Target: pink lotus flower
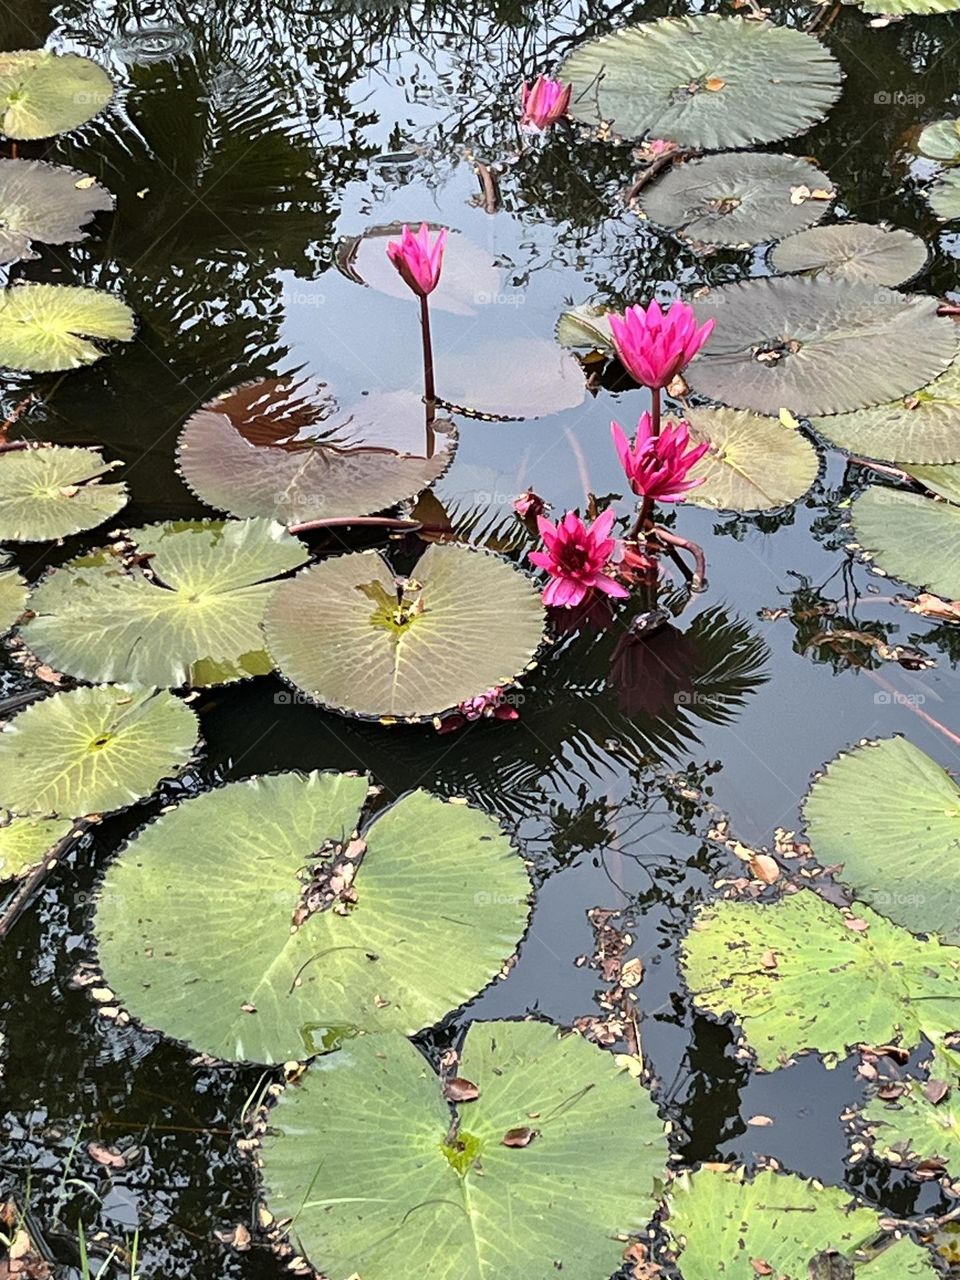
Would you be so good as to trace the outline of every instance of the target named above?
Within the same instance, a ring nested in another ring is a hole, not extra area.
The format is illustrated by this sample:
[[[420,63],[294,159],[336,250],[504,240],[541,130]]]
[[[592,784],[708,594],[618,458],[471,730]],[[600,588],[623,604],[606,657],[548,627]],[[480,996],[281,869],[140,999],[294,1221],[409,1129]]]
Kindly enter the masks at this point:
[[[513,503],[513,508],[518,517],[525,520],[530,516],[539,517],[546,510],[546,505],[543,499],[530,488],[524,493],[518,496]]]
[[[445,717],[436,724],[437,733],[447,733],[462,728],[465,724],[483,718],[490,718],[502,721],[519,720],[519,713],[511,703],[510,696],[505,694],[501,686],[496,686],[489,689],[482,694],[459,704],[456,710]]]
[[[524,83],[521,96],[521,128],[541,133],[568,114],[572,91],[572,86],[540,75],[531,87]]]
[[[665,313],[654,299],[646,310],[639,305],[628,308],[623,316],[611,314],[609,320],[616,352],[622,364],[636,381],[652,389],[664,388],[690,362],[712,333],[715,322],[711,319],[698,329],[693,308],[681,301],[675,301]]]
[[[388,242],[386,253],[407,285],[420,297],[425,297],[435,289],[439,281],[448,232],[446,228],[442,229],[431,247],[429,227],[423,222],[418,233],[414,234],[407,225],[403,226],[401,240]]]
[[[546,552],[530,552],[527,557],[534,564],[548,571],[552,579],[543,592],[543,600],[546,605],[571,607],[580,604],[593,589],[613,597],[626,597],[630,593],[606,572],[617,545],[615,539],[609,536],[615,516],[614,509],[608,508],[588,527],[571,511],[555,526],[543,516],[538,518],[538,528],[546,548]]]
[[[611,422],[613,441],[626,476],[634,493],[639,496],[664,502],[682,501],[687,492],[702,483],[702,479],[687,480],[689,471],[709,451],[709,443],[691,446],[688,423],[683,422],[667,425],[659,435],[654,435],[651,415],[645,412],[639,420],[636,435],[632,446],[619,423]]]

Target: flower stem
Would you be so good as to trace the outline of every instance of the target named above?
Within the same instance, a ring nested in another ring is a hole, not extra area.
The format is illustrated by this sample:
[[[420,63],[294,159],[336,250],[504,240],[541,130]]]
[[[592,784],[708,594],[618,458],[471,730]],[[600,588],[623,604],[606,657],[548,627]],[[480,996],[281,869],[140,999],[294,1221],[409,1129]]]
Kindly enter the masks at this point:
[[[707,588],[705,554],[702,547],[697,543],[679,536],[660,526],[653,526],[651,532],[656,539],[663,543],[666,548],[674,547],[688,551],[693,557],[695,564],[695,571],[691,581],[691,589],[698,593],[703,591]]]
[[[436,415],[436,398],[431,331],[430,325],[428,297],[423,295],[420,300],[424,379],[424,398],[426,406],[426,458],[432,458],[435,450],[435,434],[433,426]]]
[[[659,436],[661,428],[661,389],[658,387],[652,388],[651,405],[651,414],[652,436],[655,438]]]

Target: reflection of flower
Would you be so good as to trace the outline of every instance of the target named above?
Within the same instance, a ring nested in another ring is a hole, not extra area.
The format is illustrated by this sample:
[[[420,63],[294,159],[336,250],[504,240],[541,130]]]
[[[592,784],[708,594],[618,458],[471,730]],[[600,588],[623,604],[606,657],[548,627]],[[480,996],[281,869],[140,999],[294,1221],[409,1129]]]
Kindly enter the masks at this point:
[[[650,414],[645,412],[639,420],[636,435],[632,447],[619,423],[611,422],[612,437],[623,469],[634,493],[639,496],[663,502],[680,502],[689,490],[702,483],[702,479],[687,480],[687,476],[692,467],[708,452],[709,443],[691,446],[688,425],[684,422],[668,425],[659,435],[655,435]]]
[[[619,639],[612,660],[610,678],[617,691],[621,711],[630,716],[642,713],[657,717],[679,705],[689,705],[694,699],[693,675],[697,667],[698,651],[693,639],[671,625],[662,625],[646,632],[629,631]]]
[[[622,364],[637,382],[653,389],[663,388],[683,369],[706,342],[713,330],[715,321],[711,319],[698,329],[694,310],[683,301],[675,300],[665,313],[654,299],[646,309],[638,305],[628,308],[623,316],[611,314],[609,319],[615,350]]]
[[[482,694],[459,704],[456,711],[443,718],[436,726],[438,732],[443,733],[451,732],[462,727],[467,723],[482,718],[490,718],[500,720],[518,720],[519,714],[515,707],[506,700],[502,687],[496,686],[489,689]]]
[[[543,592],[544,603],[549,606],[576,606],[593,588],[613,597],[626,597],[629,593],[607,573],[607,569],[616,548],[616,540],[609,536],[615,516],[614,509],[608,508],[588,528],[574,512],[568,512],[556,526],[542,516],[538,518],[538,528],[546,548],[546,552],[529,552],[528,557],[532,563],[547,570],[552,579]]]
[[[414,234],[407,225],[403,226],[401,240],[388,242],[386,253],[407,285],[420,297],[425,297],[435,289],[439,281],[444,251],[448,233],[446,227],[439,232],[435,241],[431,246],[429,227],[423,222],[418,233]]]
[[[542,132],[567,115],[572,93],[572,86],[540,75],[531,87],[524,83],[521,95],[521,127],[533,131]]]

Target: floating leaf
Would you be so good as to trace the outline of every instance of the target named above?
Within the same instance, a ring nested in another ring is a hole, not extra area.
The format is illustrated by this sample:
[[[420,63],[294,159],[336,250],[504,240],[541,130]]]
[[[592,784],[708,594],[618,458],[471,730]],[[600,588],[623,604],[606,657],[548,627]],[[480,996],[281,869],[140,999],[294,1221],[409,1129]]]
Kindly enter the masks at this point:
[[[306,548],[279,525],[265,520],[177,522],[144,527],[129,534],[140,556],[121,558],[106,548],[77,558],[45,579],[29,599],[30,608],[36,615],[20,629],[28,648],[56,669],[80,680],[127,683],[149,687],[200,686],[223,683],[269,672],[273,668],[263,648],[261,625],[264,609],[274,587],[268,580],[294,569],[309,557]],[[147,569],[138,557],[149,557]]]
[[[926,157],[949,163],[960,162],[960,119],[948,118],[931,123],[924,127],[917,140],[917,150]]]
[[[582,304],[562,312],[556,326],[555,339],[562,346],[576,350],[596,349],[606,354],[613,352],[613,345],[608,312],[588,304]]]
[[[73,824],[71,820],[24,818],[13,817],[0,823],[0,882],[23,875],[41,862],[45,854],[69,833]]]
[[[488,340],[464,353],[455,348],[439,356],[437,362],[437,390],[448,402],[490,415],[523,418],[543,416],[580,406],[586,396],[584,373],[576,358],[553,342],[534,337],[520,337],[507,340]]]
[[[960,0],[855,0],[865,13],[881,15],[888,19],[903,16],[925,16],[955,12],[960,6]]]
[[[806,274],[820,278],[886,286],[900,285],[918,275],[924,268],[928,259],[928,247],[918,236],[900,228],[887,228],[867,223],[849,222],[825,227],[815,227],[790,236],[774,247],[771,256],[771,264],[777,272]]]
[[[45,446],[0,454],[0,539],[34,542],[59,539],[94,527],[115,516],[126,504],[129,497],[124,483],[104,484],[100,479],[120,464],[104,462],[99,450],[64,446]]]
[[[277,589],[267,610],[265,625],[268,649],[281,673],[321,704],[358,717],[416,719],[431,718],[493,687],[512,683],[531,661],[543,638],[543,609],[532,581],[496,554],[452,544],[428,546],[398,598],[398,582],[377,552],[351,553],[313,565]]]
[[[133,312],[118,298],[91,288],[44,284],[28,284],[9,287],[0,292],[0,365],[14,369],[39,372],[67,370],[94,363],[106,353],[92,341],[129,341],[134,337],[135,325]]]
[[[907,740],[895,737],[864,744],[839,755],[814,782],[803,806],[808,834],[819,861],[826,866],[842,864],[841,879],[852,887],[858,897],[895,922],[915,932],[935,932],[950,943],[960,943],[960,925],[947,888],[952,876],[960,874],[960,789],[940,765]]]
[[[185,767],[197,745],[199,733],[196,715],[181,701],[165,691],[137,691],[119,687],[97,687],[57,693],[24,709],[0,730],[0,808],[22,815],[52,815],[69,818],[121,809],[151,793],[163,778],[173,776]]]
[[[461,1067],[480,1086],[480,1099],[459,1108],[457,1129],[437,1079],[415,1046],[397,1037],[353,1041],[286,1091],[272,1115],[262,1158],[270,1208],[279,1218],[293,1218],[292,1233],[316,1268],[339,1280],[356,1273],[366,1280],[391,1280],[397,1273],[399,1246],[405,1274],[468,1279],[528,1280],[560,1272],[578,1278],[605,1276],[618,1268],[624,1234],[644,1227],[655,1209],[657,1183],[667,1155],[661,1124],[649,1095],[605,1053],[578,1037],[537,1022],[474,1022],[467,1035]],[[503,1145],[505,1133],[530,1129],[538,1136],[524,1145]],[[630,1175],[623,1177],[623,1151],[630,1152]],[[403,1230],[412,1218],[417,1231]]]
[[[951,221],[960,218],[960,169],[949,171],[942,175],[935,181],[928,194],[928,201],[935,214],[944,221]]]
[[[853,501],[850,512],[857,543],[881,571],[911,585],[934,592],[950,600],[960,598],[960,507],[915,494],[872,485]]]
[[[672,1183],[667,1228],[679,1254],[678,1264],[683,1280],[713,1280],[721,1274],[735,1280],[752,1280],[766,1276],[773,1280],[808,1280],[808,1265],[818,1253],[833,1251],[854,1263],[855,1280],[888,1280],[936,1276],[928,1254],[910,1240],[897,1241],[870,1263],[862,1261],[882,1229],[878,1212],[852,1201],[849,1193],[792,1175],[762,1169],[748,1179],[742,1171],[705,1166],[692,1175],[685,1173]]]
[[[401,1031],[407,1035],[434,1024],[488,984],[513,952],[527,924],[531,886],[522,862],[493,819],[475,808],[445,802],[420,790],[403,798],[361,833],[367,849],[352,884],[357,899],[344,913],[325,908],[292,923],[315,864],[331,863],[323,842],[349,840],[368,791],[365,777],[291,773],[233,783],[185,802],[142,830],[107,871],[95,920],[100,959],[107,982],[133,1014],[151,1026],[217,1057],[273,1062],[320,1053],[357,1031]],[[212,878],[230,890],[211,895]]]
[[[730,153],[703,157],[672,168],[641,194],[640,208],[653,223],[673,230],[684,239],[707,245],[746,246],[775,239],[819,222],[829,207],[829,200],[807,199],[796,203],[792,193],[801,184],[829,190],[831,181],[808,160],[785,154],[751,153]]]
[[[502,273],[489,249],[484,249],[456,230],[449,229],[440,281],[430,297],[430,308],[468,317],[475,315],[478,308],[497,302],[501,295]],[[388,242],[400,238],[404,223],[397,222],[386,226],[372,228],[360,235],[343,240],[337,249],[336,265],[348,278],[391,296],[413,302],[411,292],[386,254]],[[441,225],[427,221],[432,234],[442,230]],[[416,230],[422,220],[418,219],[410,224]]]
[[[936,464],[960,462],[960,362],[956,362],[935,380],[904,398],[854,412],[810,419],[812,427],[832,444],[847,451],[897,463]]]
[[[831,1067],[857,1044],[880,1045],[896,1040],[906,1048],[960,1027],[960,951],[933,940],[922,942],[861,904],[854,906],[862,929],[848,927],[849,917],[810,890],[802,890],[772,905],[726,900],[701,908],[682,946],[685,977],[697,1005],[719,1017],[730,1014],[737,1018],[761,1068],[772,1071],[805,1051],[816,1050]],[[773,949],[779,962],[774,970],[763,965],[762,957]]]
[[[825,116],[839,96],[842,73],[838,63],[818,40],[804,32],[766,22],[712,14],[660,20],[629,26],[578,46],[557,71],[560,79],[573,85],[571,112],[578,119],[595,126],[609,123],[615,136],[633,138],[645,135],[673,140],[682,146],[710,150],[742,147],[801,134]],[[720,91],[710,91],[707,81],[723,80]]]
[[[942,1162],[954,1182],[960,1174],[960,1080],[958,1076],[956,1056],[953,1052],[935,1049],[929,1067],[930,1081],[904,1080],[902,1090],[895,1098],[886,1100],[874,1094],[864,1107],[859,1118],[858,1130],[869,1142],[875,1157],[890,1161],[899,1167]],[[945,1092],[938,1088],[939,1100],[935,1102],[930,1097],[930,1082],[941,1082]]]
[[[114,198],[107,190],[78,171],[33,160],[0,159],[0,265],[40,256],[31,247],[31,241],[48,244],[61,244],[80,241],[86,238],[83,228],[97,212],[113,210]]]
[[[7,569],[8,558],[0,551],[0,636],[10,630],[19,618],[25,608],[28,591],[26,583],[15,570]]]
[[[269,380],[245,386],[221,397],[194,414],[187,422],[179,446],[179,463],[187,483],[204,502],[237,516],[273,518],[284,524],[376,513],[414,496],[441,477],[452,463],[458,438],[450,422],[437,421],[434,455],[426,457],[425,406],[414,392],[398,391],[369,395],[342,412],[322,388],[311,389],[297,383]]]
[[[951,464],[949,465],[931,465],[925,466],[911,465],[904,468],[905,472],[923,485],[927,490],[960,505],[960,465]]]
[[[51,51],[37,49],[0,53],[0,130],[5,136],[18,140],[44,139],[77,127],[101,111],[113,96],[113,84],[103,67],[85,58],[74,54],[58,55]]]
[[[711,449],[691,472],[691,478],[703,477],[703,483],[687,495],[686,501],[713,509],[743,511],[773,510],[788,505],[803,496],[817,478],[819,459],[815,448],[800,432],[786,427],[777,419],[736,410],[695,408],[687,411],[685,417],[691,428],[691,438],[698,443],[709,441]]]
[[[783,406],[804,415],[840,413],[893,399],[916,389],[941,374],[958,352],[954,322],[937,314],[937,299],[921,295],[905,295],[883,288],[802,277],[758,278],[714,289],[695,304],[698,320],[716,319],[716,328],[709,343],[685,374],[692,390],[733,406],[775,415]]]

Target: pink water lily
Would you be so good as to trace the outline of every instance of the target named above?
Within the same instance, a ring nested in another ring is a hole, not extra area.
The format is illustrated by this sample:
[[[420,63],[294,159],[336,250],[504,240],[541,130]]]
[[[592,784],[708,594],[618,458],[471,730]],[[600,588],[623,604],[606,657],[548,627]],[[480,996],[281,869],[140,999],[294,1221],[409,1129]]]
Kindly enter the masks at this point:
[[[388,242],[386,253],[405,282],[415,294],[423,299],[435,289],[439,281],[448,232],[446,228],[441,230],[431,245],[429,226],[424,222],[415,235],[407,225],[403,226],[401,240]]]
[[[614,597],[626,597],[630,593],[607,572],[618,543],[610,535],[615,516],[614,509],[608,508],[588,528],[574,512],[568,512],[556,526],[541,515],[536,522],[546,550],[528,553],[529,561],[551,574],[551,581],[542,593],[545,605],[571,607],[580,604],[593,589]]]
[[[659,435],[655,434],[650,414],[645,412],[639,420],[636,435],[632,445],[618,421],[610,423],[613,441],[626,476],[634,493],[645,498],[662,502],[679,502],[692,489],[703,482],[703,478],[688,480],[689,471],[709,451],[709,444],[691,445],[688,423],[682,421],[668,425]]]
[[[540,75],[531,88],[524,82],[521,95],[521,127],[533,131],[542,132],[561,119],[567,116],[571,99],[572,85]]]
[[[711,319],[698,328],[694,311],[687,303],[677,300],[665,312],[654,299],[646,309],[639,305],[628,308],[623,316],[611,314],[609,320],[616,352],[622,364],[637,382],[653,389],[664,388],[685,367],[706,342],[713,330],[715,321]]]

